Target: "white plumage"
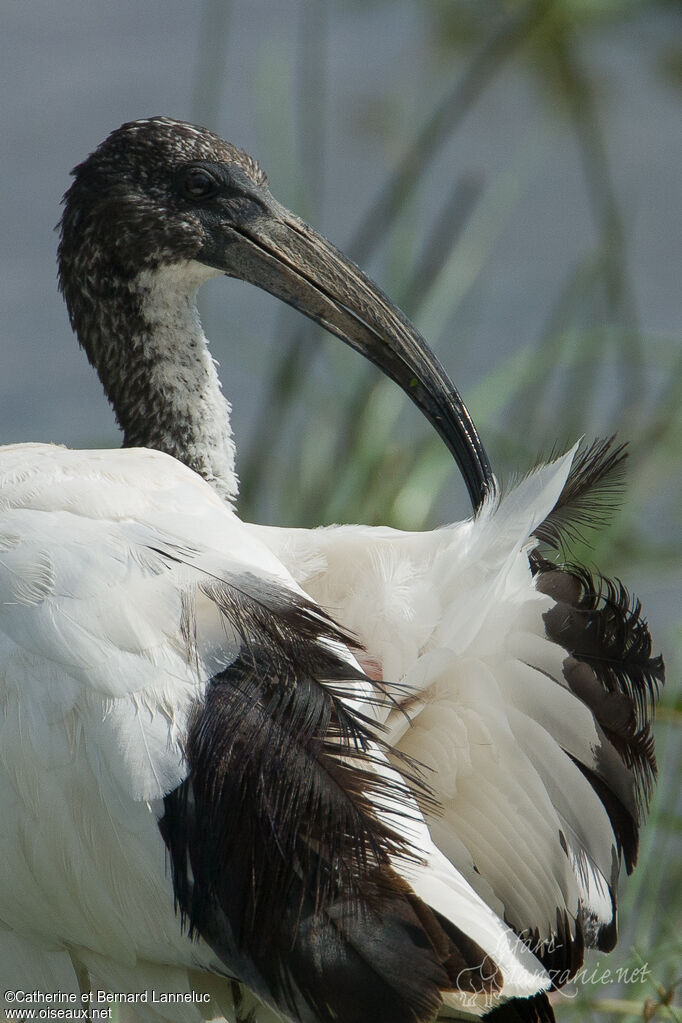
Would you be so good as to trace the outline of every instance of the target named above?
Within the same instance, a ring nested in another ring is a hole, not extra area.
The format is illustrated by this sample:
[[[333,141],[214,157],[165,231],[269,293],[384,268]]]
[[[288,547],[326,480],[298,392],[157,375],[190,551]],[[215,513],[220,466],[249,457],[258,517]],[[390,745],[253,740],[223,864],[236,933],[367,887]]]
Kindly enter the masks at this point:
[[[2,669],[0,915],[3,924],[0,987],[17,988],[24,973],[26,987],[77,992],[76,965],[115,991],[188,991],[203,982],[191,970],[221,968],[210,949],[180,933],[159,823],[164,795],[181,783],[187,771],[181,746],[190,710],[218,665],[234,659],[242,641],[213,601],[198,589],[202,582],[239,577],[247,570],[301,592],[273,555],[199,477],[164,454],[145,450],[76,452],[50,446],[18,445],[0,449],[0,662]],[[417,893],[480,944],[508,974],[504,995],[525,997],[549,985],[549,976],[435,848],[414,806],[414,818],[401,824],[426,860],[399,867]],[[196,624],[196,645],[189,645],[181,627],[190,604]],[[230,985],[212,982],[225,1009],[230,1007]],[[172,1019],[165,1004],[143,1012]],[[187,1005],[178,1018],[193,1019]]]

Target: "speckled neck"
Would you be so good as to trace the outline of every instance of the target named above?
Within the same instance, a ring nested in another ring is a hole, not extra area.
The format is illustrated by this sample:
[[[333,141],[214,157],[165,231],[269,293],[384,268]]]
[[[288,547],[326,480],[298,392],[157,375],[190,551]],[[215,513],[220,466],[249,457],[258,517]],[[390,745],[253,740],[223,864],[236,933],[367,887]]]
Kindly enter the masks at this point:
[[[161,450],[179,459],[200,474],[227,500],[234,501],[239,487],[235,469],[235,450],[230,423],[230,406],[222,393],[215,363],[209,352],[196,307],[196,293],[201,284],[219,273],[195,261],[184,261],[144,270],[133,278],[108,280],[105,295],[100,289],[96,301],[88,302],[86,295],[69,311],[80,341],[96,369],[122,429],[125,447],[147,447]]]

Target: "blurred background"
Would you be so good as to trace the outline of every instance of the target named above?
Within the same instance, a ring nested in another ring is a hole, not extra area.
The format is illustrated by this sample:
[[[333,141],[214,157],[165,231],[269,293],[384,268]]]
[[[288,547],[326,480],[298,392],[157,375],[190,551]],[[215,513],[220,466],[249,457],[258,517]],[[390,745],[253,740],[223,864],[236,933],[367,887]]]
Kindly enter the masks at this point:
[[[70,169],[123,121],[158,113],[203,123],[259,158],[274,193],[364,267],[419,325],[463,393],[500,477],[507,480],[580,437],[617,435],[630,443],[627,494],[611,526],[577,554],[619,576],[639,595],[668,665],[668,685],[657,718],[660,778],[636,873],[623,890],[621,941],[613,956],[592,958],[583,981],[557,1003],[560,1020],[682,1019],[676,985],[682,976],[682,823],[680,785],[682,606],[682,346],[682,5],[672,0],[336,0],[226,0],[93,3],[89,0],[4,0],[0,14],[0,71],[4,208],[0,241],[0,306],[4,320],[0,380],[0,441],[51,440],[79,447],[119,445],[118,431],[94,374],[74,341],[55,283],[55,225]],[[236,282],[217,281],[204,288],[202,314],[227,393],[233,400],[244,517],[283,525],[355,520],[421,529],[468,514],[465,491],[444,448],[391,384],[266,294]]]

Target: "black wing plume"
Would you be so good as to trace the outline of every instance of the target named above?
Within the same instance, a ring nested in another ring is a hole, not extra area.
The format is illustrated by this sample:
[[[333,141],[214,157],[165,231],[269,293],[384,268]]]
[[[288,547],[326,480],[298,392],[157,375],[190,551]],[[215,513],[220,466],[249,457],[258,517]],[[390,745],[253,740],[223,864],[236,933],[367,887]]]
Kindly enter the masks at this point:
[[[349,639],[315,607],[295,595],[247,577],[228,585],[215,581],[201,586],[242,640],[239,655],[209,680],[204,699],[195,707],[186,738],[187,780],[166,798],[160,828],[168,849],[177,905],[184,925],[192,936],[202,936],[234,974],[267,1002],[293,1019],[313,1023],[424,1023],[433,1019],[441,1003],[441,990],[455,988],[463,975],[472,991],[494,994],[502,985],[498,969],[474,942],[422,902],[391,867],[391,856],[418,856],[400,834],[400,817],[413,814],[402,783],[375,769],[381,758],[382,740],[367,711],[341,698],[366,680],[333,645]],[[425,799],[429,796],[416,768],[405,759],[400,770]],[[367,702],[387,698],[376,688]],[[186,634],[193,631],[188,612]],[[388,809],[378,813],[377,800]]]
[[[554,508],[536,529],[534,535],[543,543],[556,550],[567,550],[575,542],[585,541],[585,534],[594,529],[605,528],[619,503],[624,487],[627,446],[623,444],[616,445],[614,436],[606,439],[598,439],[588,445],[583,442],[579,445],[563,490]]]

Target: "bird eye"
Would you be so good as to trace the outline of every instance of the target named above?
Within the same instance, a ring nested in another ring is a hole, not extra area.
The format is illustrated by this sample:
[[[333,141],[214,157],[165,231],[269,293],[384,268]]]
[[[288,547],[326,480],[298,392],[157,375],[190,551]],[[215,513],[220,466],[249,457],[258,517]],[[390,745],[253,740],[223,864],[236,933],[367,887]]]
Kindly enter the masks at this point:
[[[200,167],[190,167],[185,172],[182,179],[182,190],[185,197],[193,200],[197,200],[209,198],[219,190],[220,183],[207,169]]]

